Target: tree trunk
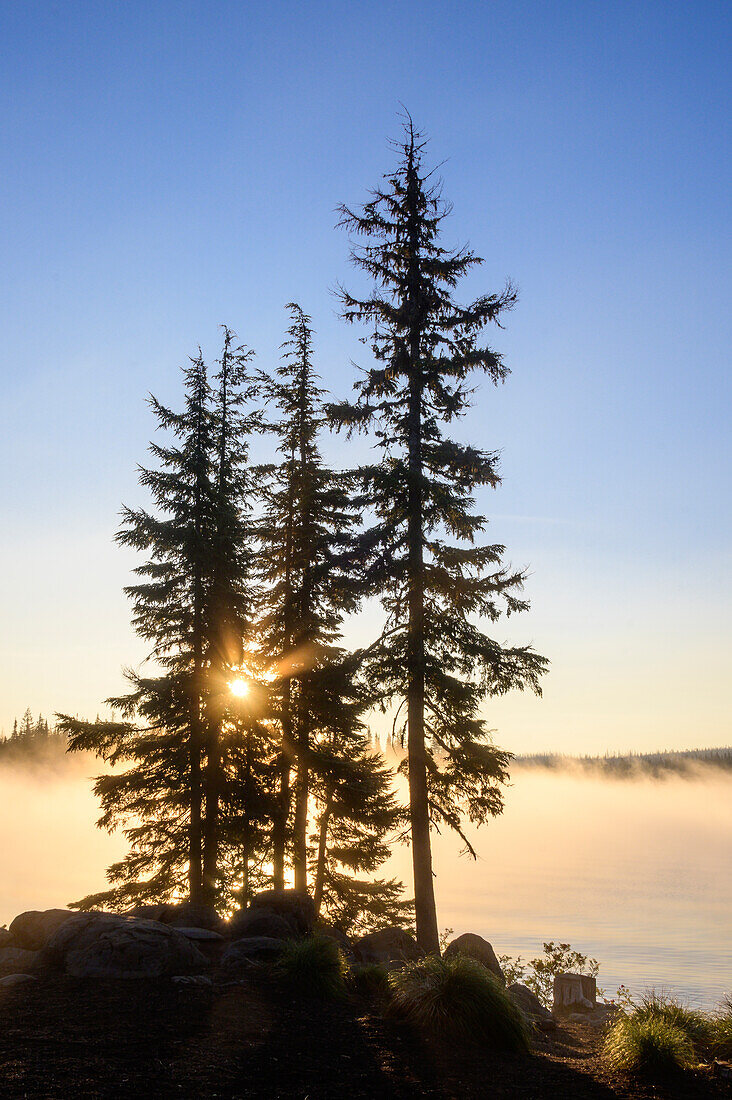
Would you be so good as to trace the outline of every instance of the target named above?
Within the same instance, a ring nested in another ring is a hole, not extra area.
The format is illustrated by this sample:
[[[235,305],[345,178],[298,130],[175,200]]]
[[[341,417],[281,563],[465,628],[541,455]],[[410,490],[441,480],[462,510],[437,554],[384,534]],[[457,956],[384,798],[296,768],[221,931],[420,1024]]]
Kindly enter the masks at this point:
[[[188,872],[190,901],[195,904],[201,904],[204,900],[202,869],[201,764],[201,732],[200,697],[198,686],[200,673],[197,669],[194,674],[196,678],[191,706],[190,733],[190,811],[189,834],[189,867]]]
[[[325,806],[321,816],[319,827],[319,837],[316,870],[314,888],[314,899],[316,911],[316,916],[319,916],[323,897],[326,861],[328,829],[333,807],[333,795],[329,790]]]
[[[283,889],[285,884],[285,856],[287,825],[290,802],[290,775],[292,755],[291,686],[289,676],[283,688],[282,733],[282,741],[278,758],[279,790],[278,806],[272,829],[273,845],[273,885],[275,889]]]
[[[297,761],[297,776],[295,794],[295,807],[293,849],[293,864],[295,889],[307,892],[307,836],[309,785],[309,773],[308,760],[309,738],[306,717],[301,711],[298,722]],[[300,685],[300,692],[302,696],[303,687],[301,678]]]
[[[216,899],[218,868],[218,849],[221,759],[220,732],[222,719],[216,715],[211,715],[209,719],[209,729],[205,792],[205,813],[203,844],[203,886],[207,904],[213,905]]]
[[[421,294],[419,265],[419,215],[416,199],[417,190],[412,148],[407,176],[408,199],[413,204],[408,226],[411,260],[407,289],[409,325],[408,350],[409,397],[408,420],[408,601],[407,682],[408,773],[417,942],[424,952],[439,954],[439,939],[433,883],[424,717],[425,703],[424,581],[423,541],[422,432]]]

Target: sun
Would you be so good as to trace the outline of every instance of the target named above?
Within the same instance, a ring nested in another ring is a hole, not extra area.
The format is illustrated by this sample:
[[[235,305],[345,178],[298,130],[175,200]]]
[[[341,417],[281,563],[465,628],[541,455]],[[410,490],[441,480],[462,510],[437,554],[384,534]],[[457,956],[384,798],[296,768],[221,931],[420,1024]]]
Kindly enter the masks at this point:
[[[241,698],[249,694],[249,685],[245,680],[238,678],[228,683],[229,691],[234,695]]]

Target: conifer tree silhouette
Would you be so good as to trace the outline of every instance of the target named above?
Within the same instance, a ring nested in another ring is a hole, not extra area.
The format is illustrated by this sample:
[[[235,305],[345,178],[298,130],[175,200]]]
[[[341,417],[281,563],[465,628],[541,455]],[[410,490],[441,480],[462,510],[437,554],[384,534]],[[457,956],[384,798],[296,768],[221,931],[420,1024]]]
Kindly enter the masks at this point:
[[[431,852],[430,823],[443,824],[455,829],[470,848],[462,826],[463,814],[478,823],[501,811],[500,783],[506,779],[509,754],[492,746],[480,709],[485,696],[528,687],[536,691],[547,662],[529,647],[504,647],[481,630],[480,621],[527,608],[520,594],[525,574],[502,565],[504,546],[475,544],[486,520],[474,512],[474,490],[499,484],[498,454],[452,440],[444,429],[467,411],[471,400],[470,376],[477,370],[497,384],[509,373],[499,354],[479,342],[482,330],[514,305],[517,293],[509,283],[500,294],[486,295],[463,307],[453,296],[461,277],[482,261],[470,249],[448,250],[440,242],[441,225],[450,210],[422,162],[425,143],[407,118],[397,166],[360,210],[342,207],[340,224],[361,240],[351,250],[353,263],[371,279],[373,291],[363,298],[341,290],[342,314],[347,321],[367,324],[376,365],[364,371],[355,402],[330,406],[332,422],[347,431],[373,429],[383,460],[362,470],[363,500],[376,518],[361,537],[361,547],[371,558],[364,575],[364,592],[379,592],[388,618],[380,643],[373,649],[369,674],[381,683],[383,699],[404,708],[417,935],[424,951],[439,951]]]

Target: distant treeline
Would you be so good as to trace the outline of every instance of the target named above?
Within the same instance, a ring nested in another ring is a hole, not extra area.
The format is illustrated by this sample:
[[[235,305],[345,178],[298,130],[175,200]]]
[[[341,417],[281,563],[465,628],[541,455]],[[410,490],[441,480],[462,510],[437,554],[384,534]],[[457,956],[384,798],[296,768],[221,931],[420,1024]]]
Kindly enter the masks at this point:
[[[51,753],[65,752],[66,746],[66,736],[59,732],[40,714],[35,720],[29,707],[20,721],[15,719],[10,737],[0,737],[0,759],[5,761],[23,759]]]
[[[589,772],[596,772],[616,777],[639,775],[660,777],[669,774],[688,774],[698,770],[699,766],[732,771],[732,746],[705,748],[678,751],[668,750],[652,753],[607,754],[600,756],[572,756],[553,753],[515,756],[514,761],[515,766],[551,769],[579,769]]]

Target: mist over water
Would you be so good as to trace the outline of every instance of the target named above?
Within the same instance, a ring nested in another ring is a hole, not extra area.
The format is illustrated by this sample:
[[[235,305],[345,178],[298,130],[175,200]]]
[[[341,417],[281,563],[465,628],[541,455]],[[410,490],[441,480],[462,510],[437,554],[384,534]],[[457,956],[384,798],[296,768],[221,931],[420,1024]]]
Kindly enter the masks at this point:
[[[597,958],[601,964],[599,983],[611,996],[622,982],[637,992],[647,987],[667,988],[704,1007],[712,1007],[732,986],[732,864],[732,819],[729,772],[700,768],[690,777],[608,779],[577,770],[515,768],[504,815],[470,836],[480,855],[476,863],[460,854],[460,842],[446,835],[435,837],[434,850],[440,928],[477,932],[491,941],[498,953],[535,957],[545,940],[565,941]],[[63,906],[105,885],[105,868],[126,851],[125,837],[96,829],[98,809],[90,778],[99,768],[97,760],[80,758],[51,772],[14,765],[0,765],[0,925],[23,910]],[[387,870],[411,881],[409,849],[399,846]]]
[[[703,1007],[712,1007],[732,986],[732,819],[730,774],[700,767],[693,778],[641,779],[604,779],[579,770],[539,770],[515,768],[503,815],[480,830],[468,830],[479,855],[477,862],[460,855],[460,842],[444,834],[434,840],[434,850],[439,924],[459,932],[474,931],[489,939],[498,953],[531,958],[541,954],[543,941],[565,941],[601,961],[599,984],[611,996],[622,982],[637,992],[650,987],[670,989]],[[406,847],[393,856],[392,867],[409,882],[411,857]]]
[[[104,870],[126,850],[124,837],[118,833],[110,835],[94,826],[99,814],[99,805],[92,791],[91,776],[99,770],[99,761],[77,758],[48,772],[33,765],[0,765],[0,925],[10,923],[14,916],[25,910],[61,907],[105,886]]]

